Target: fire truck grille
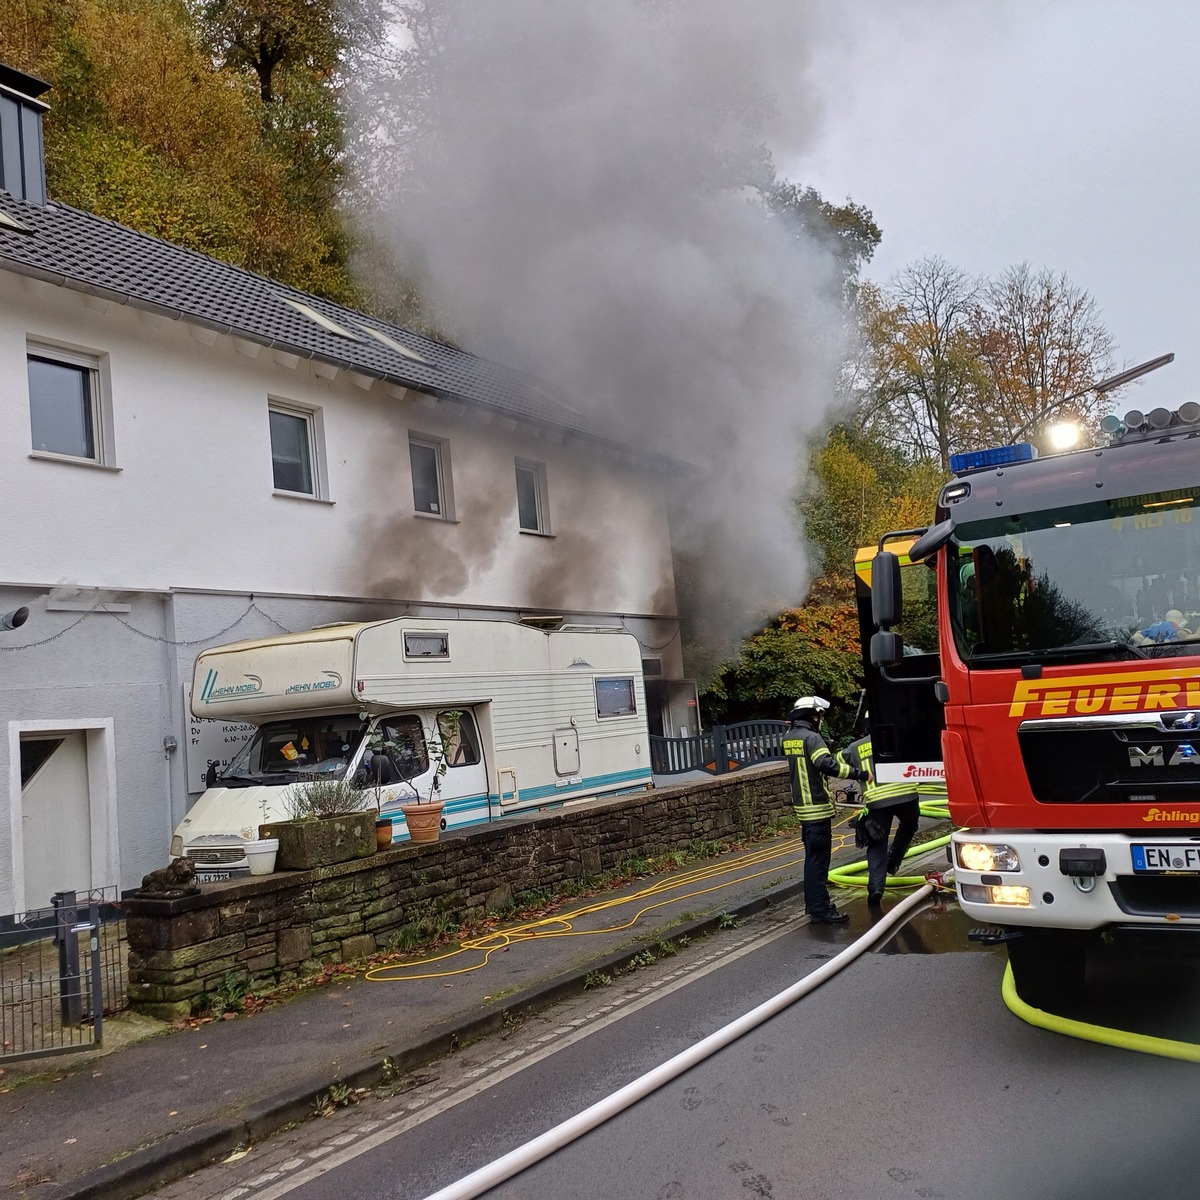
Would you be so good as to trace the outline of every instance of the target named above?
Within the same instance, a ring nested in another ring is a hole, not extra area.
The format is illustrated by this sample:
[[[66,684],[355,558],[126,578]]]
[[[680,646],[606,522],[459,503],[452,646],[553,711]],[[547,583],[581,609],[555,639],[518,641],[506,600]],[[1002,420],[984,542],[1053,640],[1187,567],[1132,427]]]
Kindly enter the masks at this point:
[[[1128,727],[1121,728],[1053,729],[1019,730],[1018,741],[1031,790],[1039,802],[1052,804],[1143,803],[1200,804],[1200,734]],[[1193,758],[1192,739],[1196,741]]]

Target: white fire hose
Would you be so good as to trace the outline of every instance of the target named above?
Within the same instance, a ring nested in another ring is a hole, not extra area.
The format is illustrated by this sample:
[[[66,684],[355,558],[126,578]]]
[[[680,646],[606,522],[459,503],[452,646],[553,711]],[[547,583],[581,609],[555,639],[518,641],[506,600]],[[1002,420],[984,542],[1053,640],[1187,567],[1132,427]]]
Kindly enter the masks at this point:
[[[878,923],[826,963],[796,983],[719,1030],[576,1115],[468,1175],[428,1196],[425,1200],[468,1200],[479,1196],[582,1136],[733,1042],[805,996],[838,973],[897,927],[936,889],[928,882],[887,913]]]

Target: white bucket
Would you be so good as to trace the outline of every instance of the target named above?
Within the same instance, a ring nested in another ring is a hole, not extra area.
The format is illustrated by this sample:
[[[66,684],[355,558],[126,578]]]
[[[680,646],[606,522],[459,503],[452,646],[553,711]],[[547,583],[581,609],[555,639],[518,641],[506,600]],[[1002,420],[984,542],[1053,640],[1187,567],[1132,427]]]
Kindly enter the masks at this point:
[[[245,842],[244,847],[251,875],[268,875],[274,871],[279,842],[278,837]]]

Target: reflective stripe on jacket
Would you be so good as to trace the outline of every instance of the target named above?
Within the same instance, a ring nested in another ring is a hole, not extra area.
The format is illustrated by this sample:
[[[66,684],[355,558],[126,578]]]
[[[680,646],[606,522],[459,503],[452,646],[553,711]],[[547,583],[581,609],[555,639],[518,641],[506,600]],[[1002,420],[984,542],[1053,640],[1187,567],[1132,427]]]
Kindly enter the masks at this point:
[[[819,734],[804,722],[798,722],[785,732],[782,742],[783,752],[789,763],[789,774],[794,811],[801,821],[813,821],[831,819],[834,814],[834,806],[825,784],[825,777],[846,779],[862,775],[848,763],[836,758]]]
[[[863,802],[871,808],[883,809],[919,798],[921,785],[904,781],[892,783],[871,782],[863,786]],[[842,760],[864,772],[874,773],[873,755],[870,736],[861,738],[845,747],[839,755]]]

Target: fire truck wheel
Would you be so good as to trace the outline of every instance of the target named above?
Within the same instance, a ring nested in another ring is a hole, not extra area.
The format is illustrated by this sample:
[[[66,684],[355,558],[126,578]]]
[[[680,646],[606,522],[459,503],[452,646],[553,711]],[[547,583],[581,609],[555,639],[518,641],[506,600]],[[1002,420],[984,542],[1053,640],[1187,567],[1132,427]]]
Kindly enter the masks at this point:
[[[1078,1000],[1083,988],[1086,965],[1086,944],[1082,935],[1072,931],[1038,931],[1029,931],[1008,943],[1009,960],[1017,993],[1024,1002],[1043,1011],[1060,1013]]]

